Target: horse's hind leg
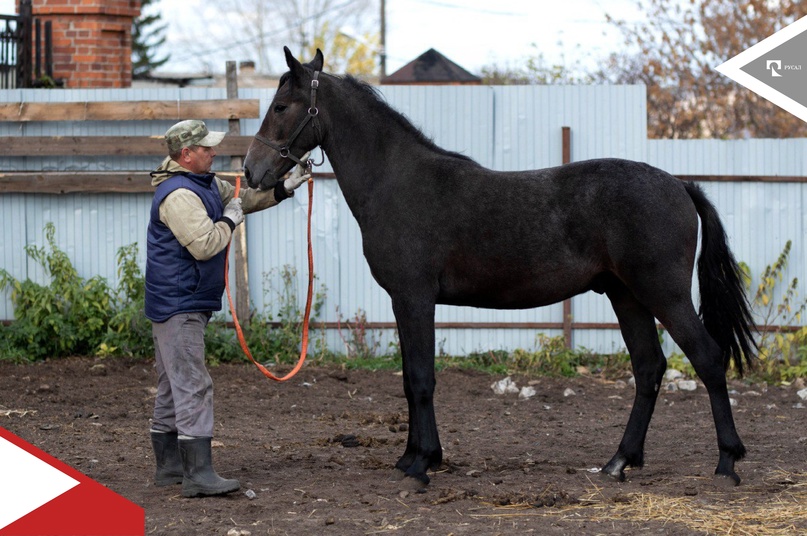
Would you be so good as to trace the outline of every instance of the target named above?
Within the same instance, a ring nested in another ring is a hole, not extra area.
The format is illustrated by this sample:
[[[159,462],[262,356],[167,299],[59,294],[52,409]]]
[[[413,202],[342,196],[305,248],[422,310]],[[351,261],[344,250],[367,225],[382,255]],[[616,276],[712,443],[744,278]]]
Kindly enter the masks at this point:
[[[634,402],[626,428],[616,454],[602,469],[603,473],[621,481],[625,479],[624,469],[626,466],[641,467],[644,461],[644,443],[655,406],[662,378],[666,369],[666,360],[660,345],[653,315],[647,308],[643,306],[621,282],[614,281],[606,291],[615,311],[631,360],[636,386]]]
[[[708,393],[716,429],[719,451],[719,459],[715,475],[730,478],[735,485],[740,483],[740,478],[734,470],[734,462],[744,457],[746,450],[736,430],[729,401],[725,370],[720,349],[697,316],[692,306],[690,302],[666,314],[659,314],[659,319],[668,329],[670,335],[689,359],[699,378],[703,381]]]

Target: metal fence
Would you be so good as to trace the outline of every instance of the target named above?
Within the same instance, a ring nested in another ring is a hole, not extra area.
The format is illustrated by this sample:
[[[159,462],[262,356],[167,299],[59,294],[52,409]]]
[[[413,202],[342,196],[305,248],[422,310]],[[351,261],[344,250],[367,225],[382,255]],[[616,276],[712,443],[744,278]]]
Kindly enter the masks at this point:
[[[735,256],[750,267],[756,285],[763,268],[775,260],[787,239],[795,244],[785,279],[804,278],[807,262],[804,214],[807,208],[807,140],[677,141],[646,140],[645,88],[638,86],[590,87],[380,87],[380,91],[391,105],[405,114],[440,146],[467,154],[488,167],[504,170],[546,167],[561,164],[561,127],[570,126],[572,160],[611,156],[643,160],[681,176],[698,176],[723,218]],[[114,284],[117,280],[115,258],[117,248],[136,242],[141,246],[139,262],[144,266],[144,249],[150,194],[0,194],[0,264],[16,277],[45,281],[45,273],[22,252],[26,244],[44,245],[43,227],[47,221],[55,223],[59,246],[67,252],[84,278],[100,274]],[[388,297],[373,280],[363,258],[360,233],[334,179],[317,180],[312,215],[317,284],[326,296],[321,318],[330,327],[324,332],[328,345],[338,351],[344,344],[336,325],[345,321],[362,311],[382,347],[394,339],[393,317]],[[295,270],[300,307],[305,299],[306,259],[305,226],[307,198],[301,194],[265,212],[249,215],[246,220],[251,304],[259,311],[277,317],[278,292],[283,290],[282,268]],[[535,348],[537,334],[561,335],[562,307],[558,305],[523,311],[501,311],[439,306],[436,314],[438,350],[458,355],[491,349]],[[608,300],[591,293],[573,298],[573,345],[604,352],[624,347]],[[0,102],[46,100],[136,100],[224,98],[224,90],[186,88],[166,90],[32,90],[0,91]],[[161,134],[171,125],[155,121],[131,121],[125,124],[98,123],[28,124],[0,123],[0,135]],[[121,161],[101,158],[37,157],[14,158],[0,156],[0,169],[153,169],[159,162],[138,158]],[[241,98],[259,98],[263,115],[275,90],[241,89]],[[0,296],[0,319],[14,318],[8,294]],[[241,120],[241,133],[255,134],[260,120]],[[226,121],[210,123],[212,129],[227,130]],[[228,161],[220,161],[216,168],[226,169]],[[327,162],[320,172],[331,172]]]

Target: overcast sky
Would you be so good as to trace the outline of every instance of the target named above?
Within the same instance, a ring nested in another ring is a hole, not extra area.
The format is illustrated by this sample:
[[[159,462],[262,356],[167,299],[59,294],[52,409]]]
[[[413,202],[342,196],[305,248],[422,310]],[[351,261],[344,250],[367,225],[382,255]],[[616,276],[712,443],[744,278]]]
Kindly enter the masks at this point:
[[[621,35],[604,20],[606,12],[618,18],[634,21],[641,20],[635,0],[500,0],[493,2],[489,0],[386,0],[387,41],[387,74],[391,73],[432,47],[469,71],[478,73],[483,66],[494,64],[501,66],[523,66],[525,59],[541,53],[549,63],[591,62],[621,48]],[[170,31],[167,49],[172,54],[172,61],[160,70],[174,72],[191,72],[205,69],[222,72],[227,60],[240,61],[253,58],[233,57],[240,55],[230,44],[240,36],[236,28],[228,28],[231,38],[210,40],[203,58],[195,57],[183,38],[187,31]],[[189,21],[189,14],[204,15],[211,25],[215,24],[217,4],[208,0],[158,0],[151,8],[161,13],[164,21],[171,24],[168,30],[182,30],[182,21]],[[285,67],[282,50],[279,46],[276,51],[270,51],[270,65]],[[0,0],[0,13],[13,13],[14,0]]]

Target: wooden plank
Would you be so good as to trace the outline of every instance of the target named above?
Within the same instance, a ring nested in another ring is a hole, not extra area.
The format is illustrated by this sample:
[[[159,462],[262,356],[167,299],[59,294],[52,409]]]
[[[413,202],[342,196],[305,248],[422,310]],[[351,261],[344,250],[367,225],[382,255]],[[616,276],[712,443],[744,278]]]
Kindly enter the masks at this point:
[[[154,192],[149,172],[96,172],[89,171],[85,172],[0,172],[0,193],[28,193],[51,194],[84,193],[137,193]]]
[[[23,136],[0,137],[3,156],[136,156],[167,155],[167,148],[163,136]],[[229,135],[216,148],[217,155],[240,156],[245,155],[253,138],[249,136]]]
[[[0,193],[30,193],[53,194],[80,193],[153,193],[154,189],[151,185],[151,177],[148,171],[115,172],[111,171],[76,171],[60,172],[0,172]],[[235,174],[216,174],[220,178],[234,185],[235,179]]]
[[[133,120],[180,120],[193,118],[206,120],[217,119],[258,118],[260,113],[259,99],[211,99],[209,100],[168,101],[52,102],[42,103],[32,102],[4,103],[0,104],[0,121],[28,122],[35,121]]]
[[[245,326],[250,320],[250,299],[248,269],[248,256],[246,223],[236,227],[232,237],[234,248],[235,261],[234,265],[236,280],[235,314]],[[236,63],[229,60],[226,64],[227,84],[227,99],[238,99],[238,89]],[[231,119],[228,123],[228,136],[240,136],[240,121]],[[241,169],[243,160],[238,156],[231,156],[230,169],[234,171]]]
[[[562,305],[563,311],[563,331],[565,346],[570,349],[573,348],[573,338],[572,322],[573,318],[572,305],[572,300],[569,298],[564,300]],[[561,134],[562,140],[562,163],[567,164],[571,162],[571,128],[567,126],[563,126]]]
[[[150,184],[151,178],[148,171],[136,170],[127,172],[101,171],[64,171],[46,172],[0,171],[0,194],[7,193],[31,193],[52,194],[75,193],[152,193],[153,189]],[[234,184],[235,178],[239,173],[222,171],[216,173],[219,178]],[[332,173],[315,174],[315,180],[335,178]]]

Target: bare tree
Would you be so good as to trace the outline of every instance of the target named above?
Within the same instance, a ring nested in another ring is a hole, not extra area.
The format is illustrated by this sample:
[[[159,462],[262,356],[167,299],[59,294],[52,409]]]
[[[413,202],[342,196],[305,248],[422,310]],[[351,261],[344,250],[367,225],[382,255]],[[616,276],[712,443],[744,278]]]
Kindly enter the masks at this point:
[[[243,58],[255,61],[257,71],[265,73],[277,73],[285,70],[285,64],[273,65],[270,58],[282,58],[280,51],[285,45],[301,58],[309,58],[318,46],[323,50],[329,71],[340,71],[351,66],[366,69],[368,64],[374,67],[372,58],[378,50],[366,42],[378,41],[378,31],[371,30],[379,27],[377,10],[372,9],[373,0],[219,0],[217,9],[220,19],[228,21],[230,35],[229,47]],[[372,70],[368,72],[354,72],[354,74],[369,74]]]
[[[646,22],[635,26],[608,16],[609,21],[622,30],[629,51],[612,55],[607,67],[595,75],[594,79],[616,83],[644,83],[648,91],[648,135],[653,138],[746,137],[790,137],[807,135],[807,124],[717,72],[713,68],[807,14],[807,3],[795,0],[643,0],[639,4],[646,14]]]

